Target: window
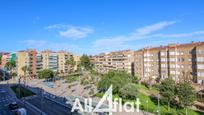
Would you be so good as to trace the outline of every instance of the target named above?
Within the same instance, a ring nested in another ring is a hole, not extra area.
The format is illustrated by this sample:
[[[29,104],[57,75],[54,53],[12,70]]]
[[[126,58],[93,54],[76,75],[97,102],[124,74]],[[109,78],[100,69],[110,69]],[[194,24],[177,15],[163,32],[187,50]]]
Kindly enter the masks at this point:
[[[161,61],[164,62],[167,60],[165,58],[161,58]]]
[[[171,68],[175,68],[175,64],[171,64],[170,67]]]
[[[168,53],[171,55],[175,55],[175,52],[172,51]]]
[[[199,54],[204,54],[204,50],[197,50],[196,53]]]
[[[165,56],[166,54],[166,52],[161,52],[160,54],[161,56]]]
[[[169,61],[172,62],[176,61],[176,59],[174,58],[170,58]]]
[[[164,68],[166,67],[166,64],[161,64],[161,67]]]
[[[204,69],[204,65],[198,64],[197,67],[199,69]]]
[[[197,76],[202,77],[204,77],[204,72],[199,72],[198,71]]]
[[[204,57],[197,57],[197,62],[204,62]]]
[[[176,72],[174,71],[170,71],[170,74],[176,74]]]

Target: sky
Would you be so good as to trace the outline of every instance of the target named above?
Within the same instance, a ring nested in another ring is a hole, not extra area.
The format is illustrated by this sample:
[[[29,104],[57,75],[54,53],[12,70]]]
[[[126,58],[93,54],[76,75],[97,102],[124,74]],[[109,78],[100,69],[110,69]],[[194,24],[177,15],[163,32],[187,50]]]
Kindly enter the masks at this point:
[[[0,51],[13,52],[32,48],[41,51],[46,49],[50,49],[55,51],[62,50],[66,50],[78,54],[97,54],[103,52],[128,49],[137,50],[144,47],[165,45],[175,43],[184,43],[204,41],[204,0],[0,0]]]

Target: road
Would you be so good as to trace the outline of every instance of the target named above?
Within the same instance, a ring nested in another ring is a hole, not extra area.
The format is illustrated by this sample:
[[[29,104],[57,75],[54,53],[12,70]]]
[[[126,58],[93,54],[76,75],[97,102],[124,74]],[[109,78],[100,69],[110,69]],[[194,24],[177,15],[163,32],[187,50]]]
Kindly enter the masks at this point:
[[[66,107],[54,102],[49,100],[45,98],[41,98],[40,96],[36,96],[34,97],[26,100],[28,101],[28,102],[40,109],[49,115],[79,115],[76,113],[71,113],[71,109]]]
[[[10,95],[8,92],[1,88],[0,91],[3,91],[1,92],[0,93],[0,115],[12,115],[13,114],[8,108],[8,104],[11,103],[17,99],[15,97]]]
[[[9,104],[13,102],[17,102],[17,103],[21,109],[22,107],[25,108],[26,108],[27,112],[28,115],[37,115],[35,111],[33,109],[29,108],[22,103],[21,100],[18,100],[15,95],[12,94],[10,90],[10,88],[8,88],[7,84],[0,84],[0,115],[14,115],[14,112],[10,111],[8,107]]]

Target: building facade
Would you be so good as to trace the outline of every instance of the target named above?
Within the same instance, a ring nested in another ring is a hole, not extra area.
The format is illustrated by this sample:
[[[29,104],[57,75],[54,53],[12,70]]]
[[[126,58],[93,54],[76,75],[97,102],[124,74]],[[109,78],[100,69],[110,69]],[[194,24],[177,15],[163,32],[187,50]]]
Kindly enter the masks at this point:
[[[204,42],[195,42],[197,43],[181,44],[174,44],[166,46],[155,47],[151,48],[144,48],[135,52],[135,73],[138,77],[139,76],[142,81],[149,81],[159,79],[164,79],[170,77],[176,81],[177,82],[183,81],[184,80],[191,81],[195,83],[203,84],[204,82]]]
[[[130,50],[121,50],[123,51],[118,51],[106,53],[102,53],[91,57],[91,61],[93,65],[94,64],[96,70],[101,73],[105,73],[109,71],[110,70],[124,70],[133,75],[134,75],[134,51]]]
[[[47,51],[43,51],[41,52],[42,56],[42,68],[45,69],[49,69],[53,71],[54,72],[58,72],[58,56],[56,52],[53,52],[49,50],[45,50]]]
[[[1,55],[1,62],[0,60],[1,64],[0,62],[0,68],[4,68],[4,67],[8,61],[12,61],[10,60],[15,61],[16,59],[16,53],[15,52],[11,53],[3,53],[3,51],[0,55]]]
[[[18,76],[23,76],[27,74],[28,74],[32,77],[35,77],[36,75],[36,50],[31,49],[27,49],[29,50],[21,51],[18,52],[17,51],[16,56],[17,72]],[[25,66],[27,66],[29,69],[30,70],[26,71],[28,73],[23,73],[25,72],[21,69]]]

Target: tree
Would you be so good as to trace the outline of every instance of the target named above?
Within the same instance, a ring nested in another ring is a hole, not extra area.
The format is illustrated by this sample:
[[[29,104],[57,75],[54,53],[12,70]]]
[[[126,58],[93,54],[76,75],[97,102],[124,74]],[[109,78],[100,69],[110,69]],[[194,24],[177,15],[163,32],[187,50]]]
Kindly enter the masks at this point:
[[[184,81],[185,82],[182,82],[178,84],[177,93],[179,100],[182,105],[186,110],[186,115],[188,115],[187,111],[187,107],[193,105],[194,102],[196,98],[196,94],[194,89],[188,82]]]
[[[16,62],[12,60],[11,60],[7,62],[4,67],[5,68],[9,71],[9,74],[13,77],[14,77],[13,74],[13,70],[16,66]],[[16,74],[16,76],[17,76],[17,75]]]
[[[132,83],[129,83],[124,86],[119,90],[119,94],[122,98],[127,99],[132,99],[132,100],[136,99],[138,92],[136,85]]]
[[[26,78],[26,73],[30,74],[29,70],[30,72],[30,68],[28,66],[24,66],[21,68],[24,73],[24,81]]]
[[[44,69],[44,70],[39,71],[38,76],[38,78],[43,79],[53,79],[54,77],[54,72],[53,71],[48,69]]]
[[[70,71],[71,73],[73,69],[76,64],[75,60],[74,62],[74,57],[72,56],[71,55],[70,59],[66,60],[65,64],[69,66],[70,67]]]
[[[175,94],[175,81],[173,79],[169,78],[168,78],[164,80],[163,80],[159,86],[159,92],[161,96],[162,101],[169,103],[168,104],[168,110],[170,110],[170,103],[174,100],[176,95]]]
[[[15,69],[16,65],[16,62],[12,60],[11,60],[7,62],[4,67],[5,68],[10,71],[12,71],[14,67]]]
[[[138,83],[138,77],[136,76],[131,76],[132,83]]]
[[[84,54],[80,57],[80,65],[86,69],[87,70],[88,70],[92,69],[92,65],[90,61],[89,56],[88,56]]]
[[[113,92],[114,94],[118,94],[120,88],[121,88],[125,85],[131,82],[130,76],[127,72],[123,71],[114,70],[110,70],[108,73],[104,74],[104,75],[101,79],[98,84],[98,88],[101,92],[105,92],[110,86],[112,83],[113,88]]]
[[[17,76],[17,73],[16,72],[12,72],[11,75],[13,78]]]

